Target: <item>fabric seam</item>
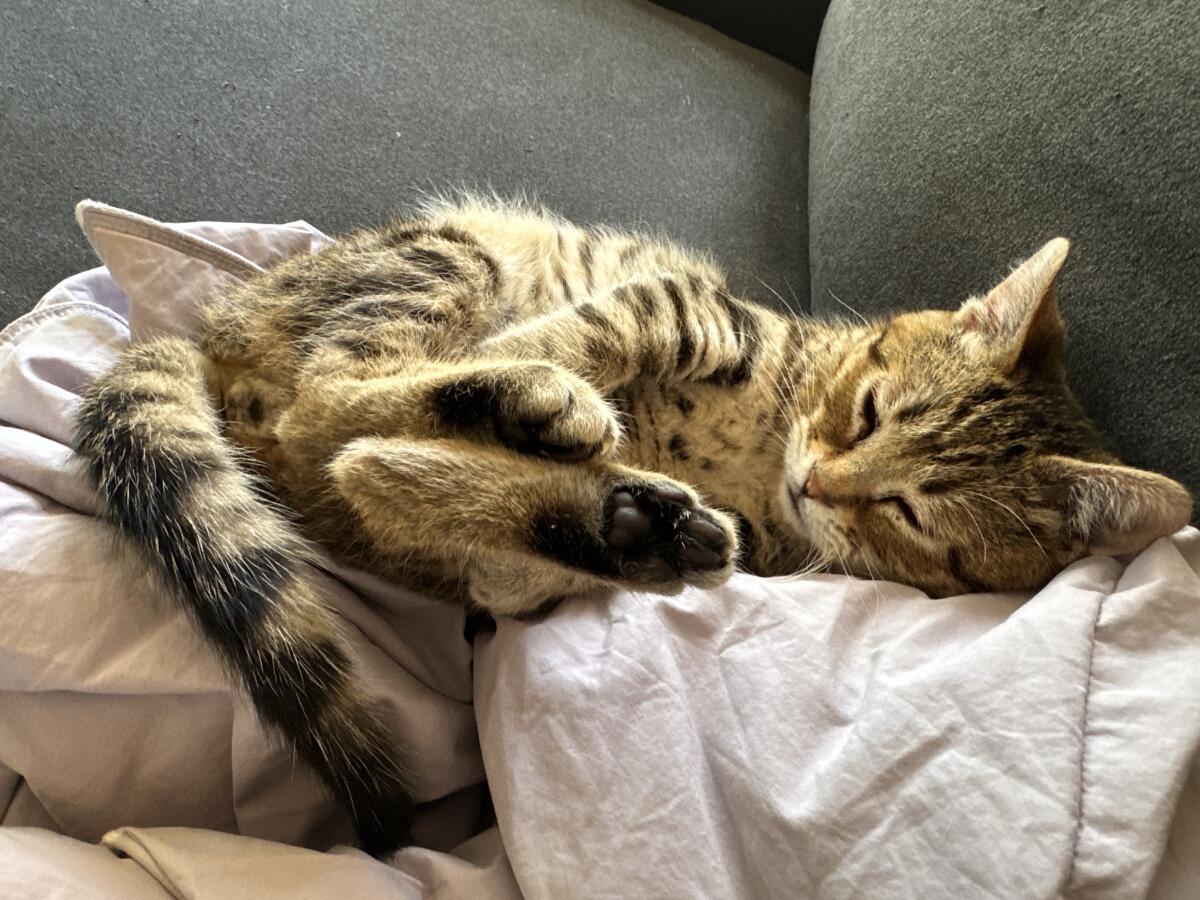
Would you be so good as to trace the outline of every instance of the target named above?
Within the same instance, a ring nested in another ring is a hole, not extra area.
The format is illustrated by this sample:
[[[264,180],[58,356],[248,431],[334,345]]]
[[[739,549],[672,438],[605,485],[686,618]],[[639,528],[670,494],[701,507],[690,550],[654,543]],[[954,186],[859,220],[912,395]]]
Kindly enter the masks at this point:
[[[155,221],[134,213],[107,208],[88,207],[81,218],[88,220],[86,225],[81,221],[81,227],[90,241],[92,228],[102,228],[160,245],[209,264],[219,270],[244,279],[263,271],[263,267],[220,245],[199,235],[184,232],[168,224]]]
[[[1080,749],[1078,767],[1079,788],[1075,822],[1061,896],[1067,896],[1071,892],[1082,835],[1086,789],[1087,757],[1088,740],[1087,735],[1099,620],[1103,609],[1105,597],[1103,595],[1098,598],[1091,627],[1084,697],[1079,726],[1080,736]]]
[[[0,351],[6,351],[4,358],[15,348],[20,339],[31,329],[44,321],[65,316],[69,312],[82,311],[97,312],[120,326],[123,330],[128,331],[129,323],[109,308],[88,300],[72,300],[47,307],[35,308],[13,320],[0,331]]]

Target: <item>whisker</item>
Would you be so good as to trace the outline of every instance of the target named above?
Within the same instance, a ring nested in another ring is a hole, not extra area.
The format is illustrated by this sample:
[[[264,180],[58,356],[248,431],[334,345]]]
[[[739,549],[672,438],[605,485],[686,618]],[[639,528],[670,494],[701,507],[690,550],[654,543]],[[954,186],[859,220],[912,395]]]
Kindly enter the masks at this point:
[[[877,617],[882,605],[882,593],[879,586],[879,579],[867,555],[860,544],[852,539],[847,534],[845,538],[862,561],[868,573],[868,578],[874,589],[876,602],[872,613],[871,622],[873,623]]]
[[[869,327],[869,322],[864,316],[840,298],[828,287],[827,291],[834,300],[858,318],[864,325]]]
[[[968,495],[977,497],[993,503],[1000,507],[1013,516],[1020,525],[1025,529],[1048,563],[1054,565],[1044,547],[1032,529],[1022,517],[1010,507],[993,497],[980,491],[965,491]]]
[[[761,284],[777,298],[794,317],[799,315],[796,311],[780,293],[761,278],[757,278],[760,284]]]

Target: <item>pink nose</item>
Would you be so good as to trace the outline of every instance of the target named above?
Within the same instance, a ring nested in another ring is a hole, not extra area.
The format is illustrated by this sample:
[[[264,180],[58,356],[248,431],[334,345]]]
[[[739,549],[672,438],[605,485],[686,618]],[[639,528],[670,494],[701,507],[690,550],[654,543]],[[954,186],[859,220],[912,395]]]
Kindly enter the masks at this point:
[[[814,465],[801,491],[802,496],[827,505],[831,505],[822,490],[815,466]]]

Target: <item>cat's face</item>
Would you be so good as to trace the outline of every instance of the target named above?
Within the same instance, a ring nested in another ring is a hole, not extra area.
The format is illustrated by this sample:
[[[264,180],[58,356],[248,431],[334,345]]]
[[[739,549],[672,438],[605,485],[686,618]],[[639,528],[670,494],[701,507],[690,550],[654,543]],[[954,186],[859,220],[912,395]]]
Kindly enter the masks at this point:
[[[830,561],[855,574],[904,582],[938,595],[981,590],[1032,589],[1087,552],[1134,551],[1186,524],[1193,505],[1185,488],[1165,477],[1123,466],[1101,449],[1101,441],[1067,387],[1062,367],[1062,326],[1054,294],[1054,278],[1066,255],[1067,242],[1060,239],[1047,245],[984,298],[967,302],[958,312],[909,313],[862,331],[805,415],[796,416],[788,439],[780,498],[789,520]]]

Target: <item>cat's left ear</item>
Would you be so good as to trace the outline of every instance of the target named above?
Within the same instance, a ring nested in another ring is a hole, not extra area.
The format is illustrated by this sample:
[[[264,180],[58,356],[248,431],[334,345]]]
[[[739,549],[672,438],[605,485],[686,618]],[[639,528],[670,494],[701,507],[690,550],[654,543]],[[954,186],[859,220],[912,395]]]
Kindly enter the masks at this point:
[[[983,355],[1007,372],[1022,368],[1034,373],[1061,365],[1064,328],[1057,302],[1056,278],[1068,254],[1069,240],[1060,237],[1051,240],[981,299],[968,299],[954,316],[967,350]]]
[[[1193,499],[1183,485],[1163,475],[1120,464],[1108,464],[1052,455],[1041,459],[1039,463],[1043,477],[1057,495],[1071,531],[1081,537],[1092,552],[1116,554],[1140,551],[1157,538],[1170,535],[1187,525],[1193,510]]]

